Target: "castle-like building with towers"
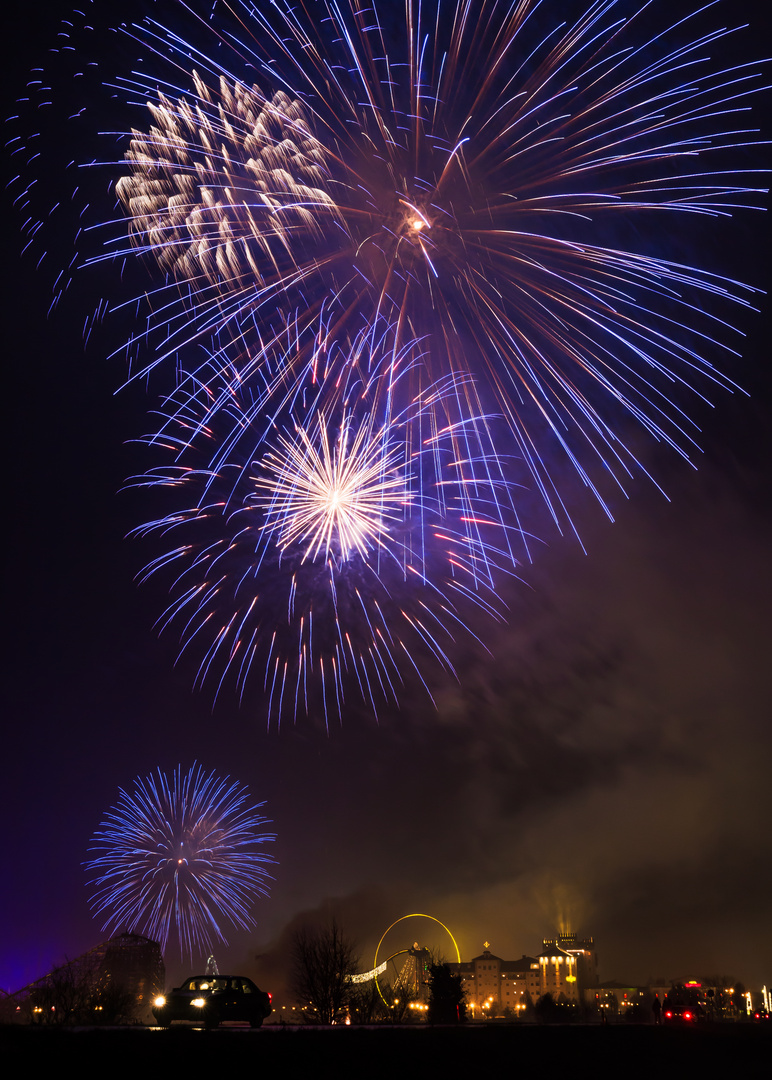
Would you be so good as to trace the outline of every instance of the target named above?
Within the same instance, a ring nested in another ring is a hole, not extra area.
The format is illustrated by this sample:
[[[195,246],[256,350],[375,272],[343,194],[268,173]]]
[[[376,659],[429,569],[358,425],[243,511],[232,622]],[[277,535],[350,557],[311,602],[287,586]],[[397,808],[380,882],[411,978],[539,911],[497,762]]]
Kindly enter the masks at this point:
[[[461,976],[468,1006],[473,1016],[499,1015],[506,1009],[517,1015],[549,993],[554,1001],[579,1004],[587,1000],[588,993],[593,994],[598,982],[598,962],[593,938],[578,938],[576,934],[569,933],[545,940],[538,956],[523,956],[516,960],[505,960],[492,953],[486,941],[483,953],[469,961],[451,965]]]

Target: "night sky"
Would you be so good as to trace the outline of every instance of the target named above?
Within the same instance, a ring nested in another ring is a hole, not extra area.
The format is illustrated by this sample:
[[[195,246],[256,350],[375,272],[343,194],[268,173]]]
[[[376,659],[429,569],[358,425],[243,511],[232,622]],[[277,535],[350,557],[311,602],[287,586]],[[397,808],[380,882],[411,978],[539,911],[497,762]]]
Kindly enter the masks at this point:
[[[461,680],[435,679],[436,710],[417,692],[375,720],[354,701],[329,731],[306,721],[266,730],[264,707],[192,692],[193,669],[176,658],[174,634],[158,638],[152,625],[165,604],[161,587],[134,583],[148,553],[125,535],[145,516],[140,493],[119,491],[141,457],[130,441],[145,430],[148,400],[139,389],[115,393],[125,374],[120,359],[106,360],[100,337],[84,351],[81,330],[95,297],[75,295],[48,320],[52,264],[71,255],[52,238],[47,262],[37,270],[38,250],[21,257],[20,217],[5,201],[7,483],[6,729],[2,793],[5,836],[0,987],[12,991],[104,938],[90,914],[83,867],[89,839],[119,791],[138,775],[195,762],[248,785],[278,832],[273,894],[255,905],[256,929],[215,952],[220,966],[278,981],[288,931],[308,913],[334,910],[360,946],[364,968],[388,923],[411,911],[429,912],[452,928],[465,959],[480,953],[485,940],[503,958],[537,952],[542,938],[564,928],[595,936],[602,977],[627,981],[729,974],[753,988],[772,979],[770,779],[772,768],[770,624],[772,525],[769,340],[772,312],[763,296],[761,314],[741,319],[747,338],[732,376],[750,395],[715,392],[715,408],[690,406],[703,431],[697,472],[662,449],[645,459],[671,501],[642,478],[614,506],[615,524],[587,499],[576,514],[586,552],[541,522],[535,562],[501,587],[510,612],[505,628],[479,627],[494,655],[462,642],[456,657]],[[57,27],[36,8],[18,14],[7,71],[6,115]],[[739,277],[768,289],[770,227],[765,215],[755,214],[741,244],[721,254]],[[406,935],[443,949],[448,944],[424,926]],[[170,947],[166,963],[172,975],[188,971]]]

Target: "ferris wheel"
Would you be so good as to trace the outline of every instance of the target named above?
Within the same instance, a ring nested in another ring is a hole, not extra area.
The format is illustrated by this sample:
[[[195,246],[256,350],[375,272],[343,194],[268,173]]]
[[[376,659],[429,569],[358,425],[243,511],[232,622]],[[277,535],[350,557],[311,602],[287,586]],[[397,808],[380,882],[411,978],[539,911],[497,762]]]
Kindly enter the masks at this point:
[[[405,1007],[423,1009],[428,1002],[431,965],[438,961],[438,954],[415,940],[411,944],[390,952],[384,961],[380,959],[384,951],[384,943],[393,929],[409,920],[429,920],[440,927],[449,940],[455,960],[460,964],[460,953],[456,940],[447,926],[436,917],[423,913],[411,913],[402,916],[393,922],[383,933],[376,947],[372,970],[363,976],[372,978],[384,1003],[390,1008]],[[386,981],[392,968],[389,983],[390,1000],[385,996],[380,980]],[[397,943],[392,935],[391,946]]]

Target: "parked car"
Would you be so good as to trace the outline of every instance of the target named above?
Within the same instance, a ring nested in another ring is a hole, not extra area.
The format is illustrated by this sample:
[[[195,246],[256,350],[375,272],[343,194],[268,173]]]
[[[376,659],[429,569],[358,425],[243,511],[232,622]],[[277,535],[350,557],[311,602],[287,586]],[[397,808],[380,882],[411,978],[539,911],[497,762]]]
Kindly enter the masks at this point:
[[[159,1026],[168,1027],[173,1021],[186,1021],[213,1028],[223,1022],[232,1021],[248,1022],[252,1027],[259,1027],[272,1011],[271,995],[261,990],[248,978],[241,975],[191,976],[179,987],[167,994],[157,997],[153,1003],[152,1012]]]
[[[671,1003],[665,1002],[662,1012],[662,1016],[664,1023],[669,1024],[688,1025],[695,1024],[701,1020],[703,1015],[703,1011],[701,1005],[691,1005],[680,1003]]]

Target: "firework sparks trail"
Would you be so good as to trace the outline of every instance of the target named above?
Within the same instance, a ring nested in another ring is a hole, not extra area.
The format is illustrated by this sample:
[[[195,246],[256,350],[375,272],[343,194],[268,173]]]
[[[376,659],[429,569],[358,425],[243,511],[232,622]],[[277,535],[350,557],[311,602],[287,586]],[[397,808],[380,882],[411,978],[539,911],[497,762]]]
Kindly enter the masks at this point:
[[[109,90],[133,112],[115,191],[125,219],[88,229],[79,273],[142,255],[163,274],[125,346],[131,377],[172,369],[175,381],[147,443],[173,463],[150,468],[137,484],[177,491],[177,508],[136,531],[181,538],[146,570],[177,569],[168,619],[182,621],[183,651],[200,648],[199,680],[234,678],[242,693],[259,653],[268,654],[263,683],[280,716],[285,698],[308,709],[312,682],[339,713],[348,676],[367,700],[396,697],[411,634],[451,671],[442,638],[464,620],[451,598],[463,594],[494,614],[492,574],[530,556],[530,540],[513,492],[533,488],[559,529],[575,529],[569,504],[576,480],[608,513],[634,474],[647,472],[640,433],[689,459],[698,442],[688,403],[735,384],[720,371],[736,357],[734,316],[753,305],[754,289],[700,262],[706,231],[763,202],[764,161],[749,109],[764,87],[766,63],[739,59],[735,28],[716,26],[713,3],[674,18],[665,1],[577,0],[557,16],[539,1],[405,0],[404,11],[374,0],[278,0],[270,5],[219,0],[211,11],[179,0],[166,23],[152,19],[122,26],[122,36],[144,54],[129,76],[111,76]]]
[[[298,232],[319,248],[326,240],[322,224],[336,222],[337,207],[325,190],[324,153],[304,123],[302,106],[280,90],[268,101],[257,90],[220,78],[217,97],[194,71],[192,85],[195,108],[185,99],[174,102],[159,93],[158,103],[149,106],[154,122],[147,137],[135,130],[125,159],[131,163],[131,173],[117,182],[116,193],[129,218],[131,233],[140,251],[154,254],[161,268],[178,280],[190,280],[205,297],[208,290],[225,297],[244,291],[257,296],[266,285],[266,276],[280,280],[297,268]]]
[[[169,776],[161,771],[135,780],[133,792],[121,790],[117,803],[106,814],[90,845],[91,858],[85,864],[95,890],[90,903],[95,914],[108,916],[103,928],[138,930],[166,946],[170,936],[177,936],[181,957],[210,952],[215,941],[227,944],[222,924],[247,930],[255,925],[251,910],[257,897],[268,893],[273,858],[263,847],[276,837],[264,828],[269,822],[259,811],[264,804],[253,804],[246,788],[195,765],[185,774],[180,766]]]
[[[327,1],[257,5],[235,2],[221,5],[217,42],[229,48],[234,67],[257,70],[265,92],[223,69],[222,50],[209,52],[154,22],[131,27],[131,34],[150,51],[173,55],[175,97],[145,76],[124,81],[124,93],[147,99],[154,122],[149,136],[134,131],[127,156],[129,174],[117,184],[138,250],[152,253],[183,289],[178,303],[163,301],[159,318],[169,339],[151,363],[175,351],[191,336],[259,315],[262,339],[231,378],[242,381],[257,366],[270,363],[289,317],[310,328],[326,310],[326,334],[354,336],[381,317],[394,327],[396,350],[409,338],[426,338],[428,381],[472,371],[494,410],[504,414],[518,453],[558,524],[567,520],[558,479],[561,456],[603,505],[642,466],[625,441],[635,424],[689,458],[697,435],[682,398],[733,385],[714,365],[719,356],[733,357],[730,309],[752,305],[753,289],[682,260],[700,228],[760,202],[759,169],[737,163],[759,139],[746,114],[762,83],[763,64],[713,61],[712,54],[731,47],[732,29],[714,29],[703,10],[656,25],[657,4],[633,5],[623,0],[592,3],[561,24],[535,2],[434,5],[406,0],[404,24],[389,7]],[[294,364],[311,363],[316,344],[308,334]],[[184,86],[178,69],[195,69]]]
[[[180,627],[182,651],[199,654],[198,681],[215,681],[217,694],[229,680],[241,696],[261,668],[268,717],[302,713],[325,717],[340,714],[349,684],[376,715],[382,701],[398,701],[405,667],[426,684],[420,669],[428,659],[454,674],[447,648],[457,634],[466,633],[470,608],[503,618],[494,587],[497,572],[512,572],[515,544],[523,542],[516,519],[504,516],[508,488],[503,463],[492,444],[480,444],[479,429],[466,415],[454,415],[458,387],[428,387],[418,400],[406,400],[412,349],[378,363],[365,354],[357,365],[350,350],[328,357],[326,374],[316,397],[298,392],[282,426],[274,424],[268,432],[252,424],[252,404],[232,394],[226,431],[239,430],[239,437],[223,456],[219,432],[198,423],[186,394],[184,416],[173,406],[164,430],[172,462],[135,479],[139,486],[173,491],[178,509],[144,525],[138,533],[177,540],[146,568],[145,576],[172,571],[172,602],[162,621]],[[202,455],[202,467],[191,466],[191,450]],[[327,388],[328,380],[339,388],[334,402]],[[392,377],[404,362],[405,378]],[[209,397],[204,394],[200,408],[207,413]]]

